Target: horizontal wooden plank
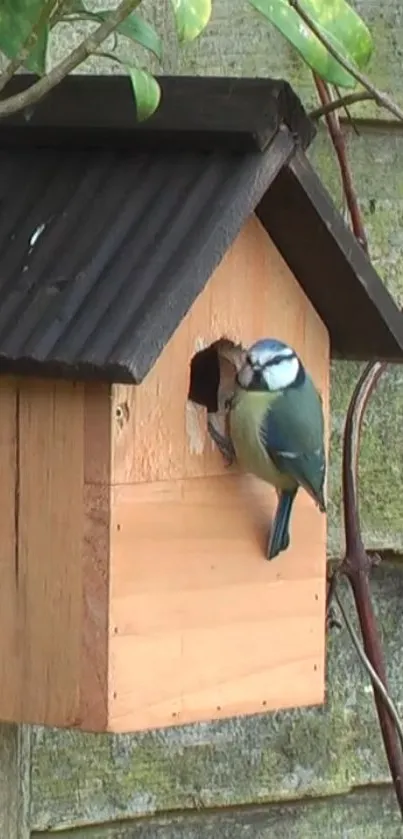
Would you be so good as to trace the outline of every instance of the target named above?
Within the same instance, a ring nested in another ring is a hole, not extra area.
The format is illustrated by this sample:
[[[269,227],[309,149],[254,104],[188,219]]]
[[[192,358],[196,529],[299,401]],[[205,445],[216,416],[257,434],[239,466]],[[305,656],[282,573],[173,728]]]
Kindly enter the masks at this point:
[[[348,839],[397,839],[401,834],[401,823],[392,790],[387,788],[360,791],[344,796],[295,804],[290,803],[263,807],[210,813],[201,811],[194,815],[169,815],[144,821],[99,825],[94,828],[63,832],[63,839],[217,839],[246,839],[271,839],[275,836],[283,836],[290,839],[338,839],[348,835]],[[31,839],[45,839],[55,834],[34,833]]]
[[[263,555],[275,499],[274,491],[254,478],[232,475],[147,484],[124,485],[112,487],[110,606],[110,676],[109,731],[126,731],[255,713],[264,708],[293,707],[320,703],[323,698],[324,674],[324,624],[326,520],[305,492],[298,495],[293,513],[291,547],[279,562],[267,563]]]
[[[148,815],[167,810],[236,805],[343,793],[354,786],[387,783],[389,776],[367,676],[363,672],[345,629],[332,632],[329,648],[327,704],[325,709],[269,714],[169,729],[135,736],[102,736],[35,729],[32,771],[32,826],[43,831],[49,825],[59,828]],[[384,566],[376,570],[372,587],[377,614],[381,615],[392,695],[397,698],[403,694],[403,672],[401,666],[401,651],[403,644],[403,624],[401,618],[403,583],[401,569]],[[345,590],[344,599],[347,606],[351,602]],[[270,644],[270,637],[262,641]]]

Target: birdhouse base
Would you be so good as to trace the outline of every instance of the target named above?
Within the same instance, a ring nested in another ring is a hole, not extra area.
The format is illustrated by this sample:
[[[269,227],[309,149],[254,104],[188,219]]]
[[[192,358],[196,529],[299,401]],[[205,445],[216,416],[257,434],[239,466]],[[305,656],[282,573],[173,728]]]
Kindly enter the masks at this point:
[[[303,490],[298,494],[292,520],[291,547],[271,562],[265,561],[265,546],[275,501],[273,490],[257,480],[226,469],[206,433],[205,410],[187,404],[190,360],[196,351],[224,334],[247,343],[267,334],[286,340],[298,350],[322,393],[327,419],[329,355],[326,329],[258,221],[252,217],[140,387],[2,378],[0,388],[1,516],[0,657],[0,719],[96,731],[128,732],[323,702],[324,690],[326,520]]]

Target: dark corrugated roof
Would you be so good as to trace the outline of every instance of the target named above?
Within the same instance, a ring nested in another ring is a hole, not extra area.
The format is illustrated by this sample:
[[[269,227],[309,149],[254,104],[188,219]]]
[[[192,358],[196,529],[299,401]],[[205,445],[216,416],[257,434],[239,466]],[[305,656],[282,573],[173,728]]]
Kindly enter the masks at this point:
[[[295,143],[286,129],[279,132],[266,153],[254,152],[242,155],[222,152],[180,154],[45,150],[0,151],[0,370],[83,377],[97,377],[113,381],[141,381],[249,216],[282,166],[294,151]]]
[[[347,358],[403,360],[403,319],[389,293],[344,222],[303,153],[315,133],[298,99],[286,82],[266,80],[163,78],[163,105],[149,123],[138,125],[134,117],[127,78],[69,77],[35,108],[0,123],[0,371],[135,383],[142,380],[208,280],[250,214],[256,212],[329,329],[332,354]],[[27,85],[27,77],[15,77],[13,92]]]

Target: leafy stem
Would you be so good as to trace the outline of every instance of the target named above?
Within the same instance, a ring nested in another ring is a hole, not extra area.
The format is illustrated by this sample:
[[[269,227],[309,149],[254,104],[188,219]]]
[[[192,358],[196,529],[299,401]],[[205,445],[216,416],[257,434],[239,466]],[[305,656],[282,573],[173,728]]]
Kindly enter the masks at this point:
[[[378,105],[383,107],[403,122],[403,111],[392,99],[389,95],[378,90],[368,77],[362,73],[342,55],[333,45],[302,6],[299,0],[288,0],[289,5],[295,10],[306,25],[313,33],[323,45],[331,56],[358,82],[362,85],[370,96]]]
[[[367,91],[361,91],[348,94],[344,96],[336,98],[312,110],[309,114],[311,119],[315,120],[341,109],[362,101],[375,101],[373,95]]]
[[[15,56],[11,59],[3,72],[0,76],[0,92],[3,90],[12,78],[14,74],[25,62],[29,56],[37,41],[48,21],[59,5],[59,0],[45,0],[37,20],[34,24],[28,36]]]
[[[140,5],[141,0],[122,0],[118,7],[110,13],[95,31],[86,38],[64,59],[45,75],[25,90],[6,99],[0,101],[0,118],[6,117],[35,104],[47,94],[56,86],[70,73],[92,54],[96,52],[99,47],[127,16]],[[2,79],[7,71],[0,76],[0,91],[1,89]]]

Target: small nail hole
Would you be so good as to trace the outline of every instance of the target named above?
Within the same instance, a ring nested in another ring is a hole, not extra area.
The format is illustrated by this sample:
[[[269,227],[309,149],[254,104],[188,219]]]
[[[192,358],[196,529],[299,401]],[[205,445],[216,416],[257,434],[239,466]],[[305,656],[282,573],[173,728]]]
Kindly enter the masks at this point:
[[[115,418],[121,428],[123,423],[128,421],[130,416],[129,407],[127,402],[124,402],[117,405],[115,409]]]

